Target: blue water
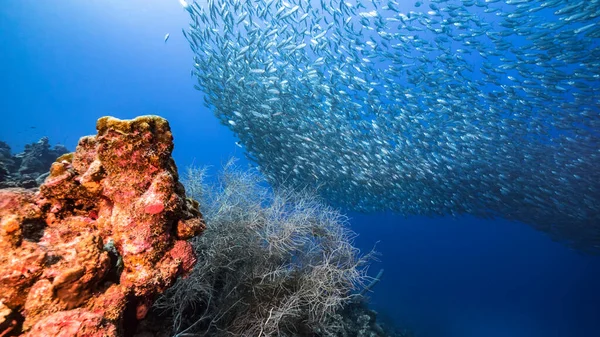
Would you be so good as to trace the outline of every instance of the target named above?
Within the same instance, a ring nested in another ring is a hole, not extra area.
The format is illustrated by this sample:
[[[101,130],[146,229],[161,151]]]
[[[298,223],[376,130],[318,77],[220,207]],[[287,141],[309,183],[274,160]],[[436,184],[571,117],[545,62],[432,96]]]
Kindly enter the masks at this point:
[[[117,0],[59,1],[5,0],[0,7],[0,139],[9,143],[15,152],[44,135],[74,150],[78,137],[95,133],[95,120],[105,115],[127,118],[145,114],[157,114],[169,119],[175,138],[175,159],[180,169],[190,164],[219,166],[231,156],[244,157],[231,132],[219,123],[203,105],[202,95],[192,88],[194,81],[190,77],[191,53],[180,29],[188,24],[188,17],[176,0],[163,1]],[[581,254],[572,250],[523,224],[499,220],[489,221],[471,218],[404,218],[388,214],[366,215],[351,213],[353,229],[359,233],[356,244],[366,252],[377,242],[381,261],[371,267],[373,276],[382,267],[386,272],[372,295],[373,305],[381,316],[424,337],[509,337],[600,336],[600,258]],[[166,45],[163,40],[166,33],[172,34]]]

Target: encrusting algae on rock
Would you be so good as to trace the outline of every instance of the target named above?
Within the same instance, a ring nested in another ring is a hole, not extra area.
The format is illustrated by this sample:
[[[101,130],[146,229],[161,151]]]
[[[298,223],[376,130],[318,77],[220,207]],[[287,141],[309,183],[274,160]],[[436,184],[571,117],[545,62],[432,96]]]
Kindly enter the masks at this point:
[[[186,240],[201,233],[206,228],[196,202],[186,198],[183,186],[179,181],[176,166],[171,156],[173,139],[168,122],[159,116],[142,116],[129,121],[109,117],[99,118],[97,125],[98,135],[81,138],[75,153],[62,156],[52,165],[49,176],[38,191],[15,188],[0,190],[0,280],[0,336],[133,336],[137,321],[145,317],[156,295],[172,285],[176,278],[189,272],[196,260],[192,247]]]

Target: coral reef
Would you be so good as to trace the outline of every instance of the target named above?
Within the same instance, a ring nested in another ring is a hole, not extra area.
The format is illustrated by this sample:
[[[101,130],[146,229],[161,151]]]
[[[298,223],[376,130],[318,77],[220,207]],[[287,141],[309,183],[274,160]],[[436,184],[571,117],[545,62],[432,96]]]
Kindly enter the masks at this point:
[[[329,337],[412,337],[413,335],[410,331],[406,330],[401,331],[381,323],[377,321],[377,312],[369,309],[367,303],[361,295],[348,302],[339,310],[329,318],[328,324],[323,326],[320,330],[316,332],[316,336]]]
[[[0,336],[133,336],[137,321],[145,317],[157,294],[170,287],[177,277],[190,272],[196,260],[193,249],[187,240],[203,231],[205,226],[196,202],[185,197],[185,190],[178,180],[177,170],[171,155],[173,147],[172,135],[167,121],[157,116],[144,116],[125,121],[109,117],[100,118],[97,123],[98,135],[81,138],[75,153],[63,155],[52,164],[49,176],[38,191],[14,188],[0,190],[0,248],[4,252],[0,257]],[[25,167],[38,167],[30,162]]]
[[[12,156],[10,146],[4,142],[0,141],[0,188],[17,187],[29,188],[39,186],[46,177],[52,163],[60,156],[69,152],[63,145],[56,145],[51,148],[47,137],[43,137],[36,143],[26,145],[23,152]]]

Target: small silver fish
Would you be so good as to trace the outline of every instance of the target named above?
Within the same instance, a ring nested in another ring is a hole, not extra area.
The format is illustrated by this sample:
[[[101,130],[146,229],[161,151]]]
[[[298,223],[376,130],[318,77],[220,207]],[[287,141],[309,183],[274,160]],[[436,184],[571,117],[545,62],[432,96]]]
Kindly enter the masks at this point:
[[[599,0],[442,0],[409,2],[420,10],[404,11],[399,0],[350,1],[340,0],[303,1],[299,0],[208,0],[206,7],[180,0],[192,19],[184,34],[194,54],[195,89],[202,90],[216,116],[241,137],[239,143],[273,184],[283,176],[292,187],[318,186],[322,194],[335,204],[363,211],[394,211],[402,214],[498,216],[529,223],[550,232],[554,237],[600,252],[600,173],[597,153],[600,130],[598,103],[600,25],[596,15],[600,10]],[[553,12],[555,17],[538,14],[543,10]],[[514,43],[520,39],[528,42],[522,47]]]

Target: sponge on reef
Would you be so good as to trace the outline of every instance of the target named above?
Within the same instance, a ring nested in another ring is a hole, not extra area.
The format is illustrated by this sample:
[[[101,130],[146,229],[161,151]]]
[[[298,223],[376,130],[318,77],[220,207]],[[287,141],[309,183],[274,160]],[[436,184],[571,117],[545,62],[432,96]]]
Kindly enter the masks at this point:
[[[170,286],[178,276],[189,272],[196,260],[192,247],[186,240],[202,232],[205,226],[196,202],[186,198],[172,157],[173,139],[168,122],[159,116],[142,116],[129,121],[108,117],[100,118],[97,123],[98,135],[81,138],[75,152],[61,157],[53,163],[48,177],[38,191],[16,188],[0,190],[0,249],[4,252],[0,257],[0,336],[113,336],[132,335],[137,320],[144,318],[156,295]]]

